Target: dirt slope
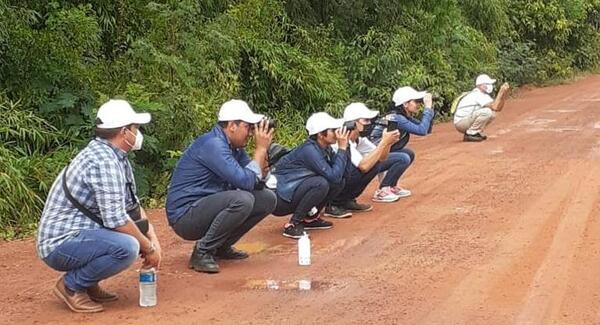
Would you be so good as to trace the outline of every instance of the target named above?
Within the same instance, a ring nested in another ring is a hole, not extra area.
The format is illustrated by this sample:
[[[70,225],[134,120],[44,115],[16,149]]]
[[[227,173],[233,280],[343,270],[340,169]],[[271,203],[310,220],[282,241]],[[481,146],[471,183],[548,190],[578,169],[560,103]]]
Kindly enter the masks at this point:
[[[137,280],[134,268],[105,283],[121,295],[119,302],[108,304],[105,312],[93,315],[71,314],[49,291],[58,275],[36,258],[33,240],[0,244],[0,270],[3,278],[0,284],[0,324],[76,323],[121,324],[213,324],[311,324],[315,323],[364,324],[600,324],[600,176],[600,76],[592,76],[568,85],[524,91],[507,103],[505,110],[488,129],[489,140],[483,143],[463,143],[451,124],[437,125],[429,138],[413,138],[410,146],[417,151],[417,160],[402,180],[402,185],[413,191],[413,196],[392,204],[375,204],[374,211],[336,222],[333,230],[312,232],[313,266],[297,267],[295,242],[280,235],[283,218],[268,217],[237,246],[252,252],[250,260],[221,263],[222,271],[219,275],[200,274],[185,268],[192,244],[178,239],[166,225],[163,211],[153,211],[151,217],[159,226],[164,252],[164,265],[159,275],[159,306],[149,309],[137,308]],[[297,289],[297,280],[311,280],[312,290],[303,292]]]

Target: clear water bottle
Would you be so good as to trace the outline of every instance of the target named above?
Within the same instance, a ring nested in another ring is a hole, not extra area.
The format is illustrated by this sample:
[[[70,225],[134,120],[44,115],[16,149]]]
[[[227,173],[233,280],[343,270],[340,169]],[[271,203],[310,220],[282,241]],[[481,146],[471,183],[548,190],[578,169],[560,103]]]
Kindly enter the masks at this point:
[[[154,267],[149,269],[141,269],[139,272],[139,303],[141,307],[151,307],[157,305],[157,296],[156,291],[157,287],[156,278],[156,273]]]
[[[298,257],[299,265],[306,266],[311,264],[311,254],[310,239],[307,233],[305,231],[298,241]]]

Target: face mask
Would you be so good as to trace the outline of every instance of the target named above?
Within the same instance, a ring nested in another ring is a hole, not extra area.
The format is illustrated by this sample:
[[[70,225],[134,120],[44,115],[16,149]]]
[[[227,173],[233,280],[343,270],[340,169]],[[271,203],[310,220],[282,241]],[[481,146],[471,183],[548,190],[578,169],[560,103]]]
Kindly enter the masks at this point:
[[[135,143],[133,144],[131,150],[141,150],[143,141],[143,137],[142,133],[138,129],[135,136]],[[132,146],[130,143],[126,141],[128,145]],[[132,133],[132,132],[128,130],[128,132]]]
[[[487,94],[491,94],[493,92],[494,88],[495,87],[491,84],[486,84],[485,87],[485,91]]]

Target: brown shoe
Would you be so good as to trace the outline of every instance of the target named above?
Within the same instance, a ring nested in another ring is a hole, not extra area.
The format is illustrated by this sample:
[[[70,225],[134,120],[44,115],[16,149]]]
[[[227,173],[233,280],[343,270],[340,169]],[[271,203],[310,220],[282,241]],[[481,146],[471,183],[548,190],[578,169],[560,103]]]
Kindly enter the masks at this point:
[[[58,280],[53,290],[54,294],[66,304],[73,312],[82,313],[89,313],[100,312],[104,310],[102,305],[91,300],[86,292],[71,292],[65,287],[64,280],[64,276],[61,276]]]
[[[118,295],[114,293],[109,292],[99,286],[99,284],[96,284],[96,285],[87,289],[87,293],[92,300],[96,302],[102,303],[114,301],[118,299]]]

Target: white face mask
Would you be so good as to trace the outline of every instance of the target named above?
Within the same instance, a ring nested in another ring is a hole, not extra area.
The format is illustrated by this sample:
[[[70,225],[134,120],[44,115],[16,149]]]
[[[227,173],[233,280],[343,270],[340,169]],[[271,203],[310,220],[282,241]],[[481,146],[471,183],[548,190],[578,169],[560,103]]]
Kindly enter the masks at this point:
[[[486,84],[485,87],[485,91],[487,94],[491,94],[493,92],[494,88],[495,87],[491,84]]]
[[[137,150],[141,150],[143,141],[143,135],[138,129],[135,136],[135,141],[131,149],[132,150],[136,151]],[[128,132],[132,133],[132,132],[128,130]],[[131,145],[130,143],[127,144]]]

